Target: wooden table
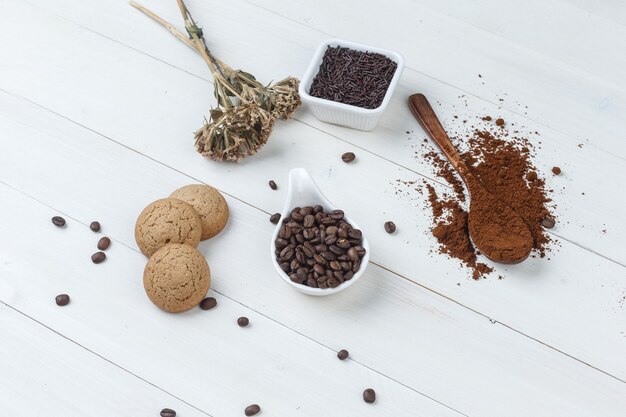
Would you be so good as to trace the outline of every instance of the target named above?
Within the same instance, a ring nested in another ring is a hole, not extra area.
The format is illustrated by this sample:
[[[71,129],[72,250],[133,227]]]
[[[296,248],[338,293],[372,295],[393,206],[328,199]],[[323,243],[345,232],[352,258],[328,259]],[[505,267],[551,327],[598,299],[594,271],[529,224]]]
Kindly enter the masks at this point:
[[[210,74],[199,56],[122,0],[2,0],[0,8],[0,406],[6,416],[157,416],[163,407],[175,408],[180,416],[241,416],[246,405],[260,403],[263,416],[625,416],[626,408],[626,226],[624,186],[626,175],[626,5],[622,0],[396,1],[319,0],[314,2],[279,0],[188,1],[188,6],[203,28],[216,55],[266,82],[303,73],[316,45],[330,36],[393,49],[403,53],[408,65],[380,127],[368,133],[320,123],[303,107],[293,121],[280,123],[263,151],[239,164],[219,164],[199,157],[193,147],[193,134],[214,102]],[[547,176],[560,220],[551,233],[558,242],[549,260],[532,259],[513,267],[496,266],[496,275],[474,282],[455,260],[431,253],[437,244],[428,231],[431,220],[418,192],[396,193],[399,180],[425,180],[443,188],[429,164],[414,153],[424,134],[406,108],[406,97],[416,91],[428,95],[448,129],[459,129],[461,121],[489,114],[540,132],[536,164],[546,175],[555,164],[564,169],[560,177]],[[143,206],[184,184],[209,183],[224,192],[231,210],[230,224],[221,235],[199,245],[214,272],[211,294],[219,300],[217,309],[172,315],[156,309],[145,296],[141,278],[146,259],[135,248],[133,224]],[[290,167],[306,167],[330,199],[359,221],[370,240],[372,262],[359,284],[333,297],[315,298],[296,293],[277,276],[267,252],[273,227],[267,218],[282,207]],[[95,219],[113,241],[106,263],[95,265],[89,260],[99,236],[87,227]],[[145,5],[183,29],[174,0],[145,0]],[[379,399],[373,406],[362,402],[362,390],[374,387]],[[67,292],[73,301],[65,308],[55,306],[54,296]],[[348,150],[357,153],[357,163],[344,165],[339,156]],[[53,215],[65,216],[68,227],[59,230],[49,222]],[[399,230],[390,236],[382,228],[386,220],[394,220]],[[252,325],[244,330],[235,324],[237,316],[249,316]],[[349,349],[351,360],[339,362],[335,351]],[[277,192],[267,187],[269,178],[279,183]]]

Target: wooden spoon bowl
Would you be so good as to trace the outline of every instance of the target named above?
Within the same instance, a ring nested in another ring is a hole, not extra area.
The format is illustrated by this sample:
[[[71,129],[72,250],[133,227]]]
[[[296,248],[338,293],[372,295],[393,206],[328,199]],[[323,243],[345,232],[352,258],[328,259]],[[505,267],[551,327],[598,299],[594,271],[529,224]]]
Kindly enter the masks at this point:
[[[451,164],[461,177],[467,188],[470,199],[470,203],[468,219],[468,227],[471,240],[479,251],[494,262],[510,264],[521,262],[528,257],[533,247],[533,239],[529,228],[522,218],[510,207],[486,190],[480,181],[462,160],[458,151],[450,140],[425,96],[421,94],[414,94],[409,97],[409,107],[411,111],[433,141],[437,144]]]

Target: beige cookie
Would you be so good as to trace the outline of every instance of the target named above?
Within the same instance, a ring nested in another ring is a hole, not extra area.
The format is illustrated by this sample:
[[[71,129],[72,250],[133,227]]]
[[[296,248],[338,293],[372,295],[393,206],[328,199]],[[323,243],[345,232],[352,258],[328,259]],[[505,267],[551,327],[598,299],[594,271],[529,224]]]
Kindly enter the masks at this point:
[[[144,255],[150,256],[168,243],[180,243],[196,247],[200,240],[202,232],[202,225],[199,215],[191,205],[183,201],[172,198],[165,198],[153,202],[144,209],[138,218],[135,227],[135,237],[138,247]]]
[[[202,223],[202,240],[208,239],[218,234],[225,226],[228,220],[229,214],[228,206],[224,198],[219,191],[209,185],[197,184],[192,184],[180,188],[174,191],[170,197],[179,199],[187,202],[193,206],[200,216]]]
[[[145,291],[152,302],[159,307],[168,312],[180,312],[188,310],[199,304],[209,289],[211,280],[209,267],[205,259],[198,250],[190,246],[182,244],[168,244],[160,249],[151,256],[145,268],[143,279]]]

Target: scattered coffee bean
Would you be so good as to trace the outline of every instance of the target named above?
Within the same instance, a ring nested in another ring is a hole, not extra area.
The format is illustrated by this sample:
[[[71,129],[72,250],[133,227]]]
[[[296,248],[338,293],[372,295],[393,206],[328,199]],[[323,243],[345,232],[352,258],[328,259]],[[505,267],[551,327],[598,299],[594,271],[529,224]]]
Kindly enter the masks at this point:
[[[348,223],[342,210],[334,210],[330,212],[325,212],[322,206],[295,207],[291,212],[288,219],[283,220],[275,244],[276,248],[275,253],[277,261],[280,267],[289,277],[292,282],[315,288],[334,288],[351,279],[360,268],[361,260],[365,254],[365,250],[362,246],[362,232],[354,228]]]
[[[99,222],[95,221],[93,221],[92,223],[91,221],[89,228],[94,232],[98,232],[101,230],[101,226]]]
[[[253,404],[246,407],[245,412],[244,410],[246,416],[253,416],[259,413],[261,410],[260,406],[257,404]]]
[[[537,180],[538,177],[536,172],[535,171],[531,171],[527,173],[526,178],[529,182],[533,182],[533,181]]]
[[[102,237],[98,242],[97,244],[97,248],[102,251],[108,249],[111,243],[111,242],[110,238],[106,237]]]
[[[55,216],[51,218],[53,224],[58,227],[64,227],[66,223],[65,219],[63,217],[57,216]]]
[[[269,185],[272,190],[276,190],[277,189],[277,185],[274,180],[270,180],[269,183]]]
[[[342,158],[343,162],[348,163],[350,163],[354,161],[356,157],[354,153],[352,152],[347,152],[343,154],[341,158]]]
[[[551,217],[547,217],[542,220],[542,226],[545,228],[551,229],[552,228],[555,226],[555,220]]]
[[[495,124],[496,122],[496,125],[501,127],[504,126],[505,122],[504,119],[500,118],[497,118]]]
[[[246,317],[241,317],[237,319],[237,324],[241,327],[245,327],[249,325],[249,319]]]
[[[394,222],[392,221],[388,221],[384,223],[384,228],[387,233],[391,234],[395,232],[396,230],[396,226]]]
[[[212,297],[207,297],[200,302],[200,308],[203,310],[209,310],[215,307],[216,307],[217,303],[216,299]]]
[[[374,403],[376,400],[376,394],[374,390],[370,388],[367,389],[363,391],[363,400],[367,403]]]
[[[65,294],[60,294],[55,297],[55,301],[58,306],[65,306],[70,302],[70,298],[69,295]]]
[[[560,167],[556,167],[556,166],[552,168],[552,171],[554,175],[559,175],[561,174],[561,170]]]
[[[340,360],[344,360],[348,358],[349,357],[349,353],[347,350],[343,349],[338,352],[337,356]]]
[[[93,263],[98,264],[102,262],[106,259],[106,255],[105,253],[100,251],[95,253],[91,256],[91,259]]]
[[[275,213],[270,216],[270,222],[274,224],[278,224],[279,220],[280,222],[281,214],[279,213]]]
[[[163,408],[165,409],[161,410],[160,415],[162,417],[176,417],[176,411],[173,410],[168,408]]]

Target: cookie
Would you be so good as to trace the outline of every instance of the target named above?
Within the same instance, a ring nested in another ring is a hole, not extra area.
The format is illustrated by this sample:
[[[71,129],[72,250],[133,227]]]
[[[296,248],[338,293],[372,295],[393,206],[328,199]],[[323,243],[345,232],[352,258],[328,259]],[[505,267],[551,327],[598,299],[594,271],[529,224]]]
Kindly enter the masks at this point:
[[[196,247],[199,243],[202,232],[202,224],[198,214],[191,205],[183,201],[171,198],[164,198],[156,201],[147,206],[138,217],[135,227],[135,238],[138,246],[142,253],[149,257],[165,245],[171,243],[180,243]]]
[[[173,192],[170,197],[179,199],[191,204],[198,213],[202,223],[202,235],[201,240],[206,240],[218,234],[225,226],[228,220],[229,214],[228,206],[224,198],[219,191],[209,185],[199,184],[192,184],[180,188]]]
[[[199,304],[208,292],[211,280],[209,267],[205,259],[196,248],[183,244],[168,244],[157,251],[151,256],[144,270],[143,282],[146,293],[152,302],[163,310],[170,312],[182,312],[190,309]]]

